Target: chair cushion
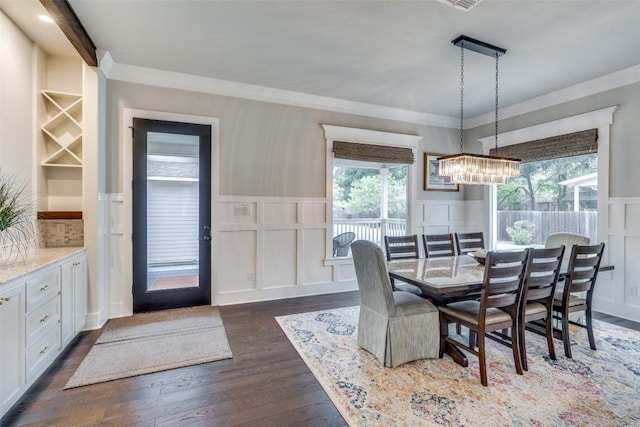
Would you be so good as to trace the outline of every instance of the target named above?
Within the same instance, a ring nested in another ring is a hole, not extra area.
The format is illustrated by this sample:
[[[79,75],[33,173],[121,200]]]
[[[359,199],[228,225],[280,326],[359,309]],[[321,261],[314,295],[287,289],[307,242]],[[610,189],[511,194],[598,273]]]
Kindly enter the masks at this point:
[[[414,314],[421,314],[438,311],[437,307],[425,299],[409,292],[399,291],[393,292],[394,305],[395,303],[396,316],[404,316]]]
[[[478,325],[478,319],[480,307],[480,303],[477,301],[463,301],[461,302],[453,303],[439,307],[439,310],[451,316],[457,317],[461,320],[474,325]],[[505,322],[506,321],[511,321],[510,315],[505,311],[495,308],[488,308],[486,313],[485,324],[488,325]]]
[[[542,314],[546,315],[547,309],[546,311],[546,307],[542,304],[537,302],[531,302],[533,303],[528,303],[525,307],[525,312],[527,316],[532,316],[538,314]]]
[[[586,299],[578,296],[572,295],[571,295],[569,299],[569,306],[571,307],[575,306],[586,305]],[[553,306],[558,307],[562,306],[562,301],[563,295],[561,292],[560,294],[556,293],[554,296]]]

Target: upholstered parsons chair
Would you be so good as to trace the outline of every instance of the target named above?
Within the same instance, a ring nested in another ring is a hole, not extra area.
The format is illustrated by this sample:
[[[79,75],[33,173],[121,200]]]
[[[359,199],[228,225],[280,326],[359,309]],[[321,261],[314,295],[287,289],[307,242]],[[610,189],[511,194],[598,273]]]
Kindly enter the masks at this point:
[[[427,358],[439,358],[439,315],[437,307],[423,298],[408,292],[392,290],[385,259],[382,249],[376,244],[370,241],[358,240],[351,245],[352,254],[361,298],[357,343],[362,348],[373,354],[384,366],[393,367],[412,361]]]

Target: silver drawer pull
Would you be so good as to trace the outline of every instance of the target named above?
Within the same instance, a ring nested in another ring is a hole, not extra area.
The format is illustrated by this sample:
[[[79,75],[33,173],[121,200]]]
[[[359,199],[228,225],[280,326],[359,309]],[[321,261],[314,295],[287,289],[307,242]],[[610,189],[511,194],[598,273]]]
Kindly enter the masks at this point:
[[[47,347],[46,345],[40,352],[41,355],[46,353],[49,349],[48,345]]]
[[[8,302],[10,301],[10,297],[0,297],[0,304],[1,306],[4,302]]]
[[[41,324],[42,323],[46,322],[49,318],[50,317],[49,315],[45,315],[42,319],[40,319]]]
[[[49,289],[50,287],[50,285],[46,284],[48,285],[45,285],[41,287],[40,286],[40,291],[45,291]]]

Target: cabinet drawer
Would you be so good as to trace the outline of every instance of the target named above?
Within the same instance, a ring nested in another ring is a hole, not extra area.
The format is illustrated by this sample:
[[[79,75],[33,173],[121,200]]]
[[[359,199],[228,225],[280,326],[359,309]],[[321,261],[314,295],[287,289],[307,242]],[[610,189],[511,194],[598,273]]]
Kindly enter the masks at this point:
[[[29,346],[36,341],[49,330],[57,326],[60,318],[60,299],[56,294],[56,297],[30,313],[26,317],[26,345]]]
[[[26,303],[26,309],[27,313],[32,311],[58,294],[60,290],[60,268],[54,268],[32,279],[27,282]]]
[[[60,328],[55,328],[43,336],[32,345],[28,347],[25,356],[26,378],[27,387],[33,380],[38,378],[57,356],[59,354],[60,342]]]

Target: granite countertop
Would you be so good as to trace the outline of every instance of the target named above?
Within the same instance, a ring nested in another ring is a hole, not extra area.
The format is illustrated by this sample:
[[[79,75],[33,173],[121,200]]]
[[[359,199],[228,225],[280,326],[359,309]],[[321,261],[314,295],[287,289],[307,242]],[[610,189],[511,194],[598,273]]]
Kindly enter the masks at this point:
[[[85,247],[56,247],[54,248],[39,248],[31,250],[24,261],[20,259],[11,264],[0,264],[0,287],[8,282],[64,259],[85,251]]]

